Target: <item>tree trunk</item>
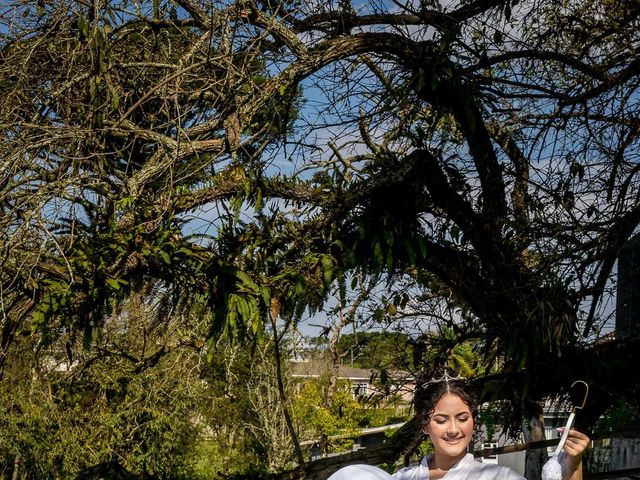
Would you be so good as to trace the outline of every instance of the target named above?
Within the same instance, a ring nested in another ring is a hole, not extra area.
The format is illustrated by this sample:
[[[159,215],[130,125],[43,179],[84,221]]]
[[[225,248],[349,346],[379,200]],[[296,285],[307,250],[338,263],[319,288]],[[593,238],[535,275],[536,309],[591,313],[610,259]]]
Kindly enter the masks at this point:
[[[21,457],[20,453],[16,454],[16,455],[14,459],[14,463],[12,476],[12,480],[18,480],[19,478],[21,462]]]
[[[280,400],[280,404],[285,421],[291,436],[292,441],[298,462],[302,465],[305,460],[295,428],[287,404],[288,400],[283,381],[280,346],[280,338],[278,335],[276,320],[276,315],[270,314],[274,338],[274,356],[276,371],[276,376],[277,384]],[[289,325],[289,321],[287,321],[287,326]]]
[[[341,356],[338,350],[338,344],[340,337],[342,328],[344,327],[345,322],[343,313],[340,311],[339,322],[335,325],[333,327],[330,340],[329,347],[331,358],[331,370],[329,378],[329,382],[327,391],[327,395],[325,399],[325,407],[328,408],[335,394],[340,364],[341,362]]]
[[[541,480],[541,474],[542,468],[548,457],[546,448],[531,449],[526,451],[525,460],[525,468],[524,475],[527,480]],[[543,411],[541,405],[537,404],[536,409],[532,414],[528,422],[524,423],[523,427],[524,439],[526,443],[545,440]]]

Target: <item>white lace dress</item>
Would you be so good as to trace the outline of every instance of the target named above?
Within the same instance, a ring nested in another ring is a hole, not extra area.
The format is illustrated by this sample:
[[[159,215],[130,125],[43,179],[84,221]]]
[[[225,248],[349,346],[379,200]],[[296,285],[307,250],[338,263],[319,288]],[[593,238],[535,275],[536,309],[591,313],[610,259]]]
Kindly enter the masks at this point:
[[[442,480],[526,480],[521,476],[508,467],[492,464],[484,464],[476,461],[472,454],[466,454],[459,462],[446,473]],[[429,476],[428,462],[431,456],[425,456],[419,464],[403,468],[392,475],[393,480],[428,480]]]

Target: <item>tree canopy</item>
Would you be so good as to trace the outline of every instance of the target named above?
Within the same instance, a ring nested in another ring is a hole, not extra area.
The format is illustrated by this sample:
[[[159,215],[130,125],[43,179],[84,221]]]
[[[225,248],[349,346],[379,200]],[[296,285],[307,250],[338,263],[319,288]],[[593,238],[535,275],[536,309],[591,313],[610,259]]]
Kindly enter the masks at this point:
[[[428,316],[427,302],[446,302],[456,315],[441,319],[455,331],[451,341],[478,340],[488,376],[478,381],[485,397],[511,400],[514,421],[534,412],[537,400],[564,392],[577,377],[592,384],[592,401],[582,419],[588,426],[619,397],[631,397],[640,375],[630,362],[638,348],[638,337],[603,340],[618,253],[640,225],[638,141],[639,2],[619,0],[483,0],[391,2],[149,0],[111,2],[15,0],[4,2],[0,16],[0,114],[1,336],[0,365],[5,363],[16,335],[29,330],[53,337],[67,331],[90,338],[120,302],[149,282],[158,282],[185,310],[203,304],[213,312],[208,335],[257,338],[270,315],[294,321],[321,307],[333,282],[345,291],[354,272],[413,282],[419,311]],[[399,293],[384,319],[395,322],[411,303]]]

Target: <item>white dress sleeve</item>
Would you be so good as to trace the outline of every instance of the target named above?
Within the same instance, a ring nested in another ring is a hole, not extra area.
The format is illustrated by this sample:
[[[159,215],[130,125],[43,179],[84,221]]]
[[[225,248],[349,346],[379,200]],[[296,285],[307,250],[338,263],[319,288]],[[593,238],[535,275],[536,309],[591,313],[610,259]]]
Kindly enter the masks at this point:
[[[358,464],[356,465],[352,465],[346,466],[337,471],[326,480],[391,480],[392,476],[380,468],[374,466],[362,464]]]

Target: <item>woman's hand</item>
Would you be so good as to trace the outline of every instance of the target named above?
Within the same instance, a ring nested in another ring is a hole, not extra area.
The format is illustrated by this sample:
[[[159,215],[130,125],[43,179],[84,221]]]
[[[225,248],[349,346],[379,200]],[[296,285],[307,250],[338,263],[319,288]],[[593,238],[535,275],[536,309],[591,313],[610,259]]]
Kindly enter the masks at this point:
[[[563,462],[564,478],[566,480],[582,480],[582,457],[590,442],[590,438],[586,435],[574,429],[571,429],[567,437],[563,450],[565,454],[565,458]],[[558,430],[562,433],[564,429],[562,428]]]
[[[581,460],[582,457],[590,442],[590,438],[586,435],[574,429],[571,429],[567,437],[566,442],[563,449],[567,457],[572,457]],[[563,429],[559,429],[561,434]]]

